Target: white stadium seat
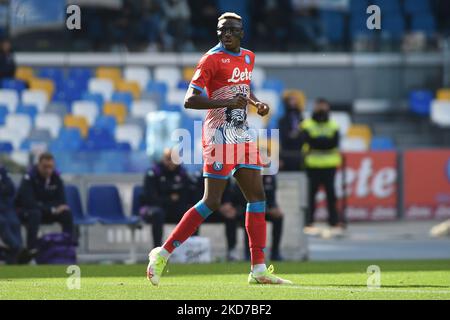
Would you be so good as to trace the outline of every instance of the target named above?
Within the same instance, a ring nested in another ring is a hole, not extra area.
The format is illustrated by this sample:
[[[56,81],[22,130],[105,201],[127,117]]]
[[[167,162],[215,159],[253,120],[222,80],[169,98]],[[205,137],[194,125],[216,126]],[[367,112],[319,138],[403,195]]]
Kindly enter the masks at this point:
[[[43,113],[46,108],[49,102],[49,100],[48,96],[46,92],[42,90],[24,90],[22,93],[22,103],[24,104],[28,104],[36,106],[36,107],[41,114],[42,111]]]
[[[52,113],[42,113],[44,114],[39,114],[36,116],[35,123],[35,127],[38,129],[45,129],[49,131],[53,139],[57,138],[61,127],[62,125],[62,121],[60,117],[56,114]]]
[[[264,118],[256,114],[248,114],[247,117],[247,121],[250,129],[264,129],[265,127],[265,123]]]
[[[140,118],[145,118],[149,112],[155,111],[159,110],[157,105],[154,101],[148,100],[139,100],[137,101],[133,101],[131,107],[131,114],[133,117]]]
[[[93,125],[99,113],[98,107],[96,103],[92,101],[86,101],[80,100],[78,101],[74,101],[72,105],[72,113],[75,115],[79,116],[83,116],[87,119],[89,126]]]
[[[5,105],[8,109],[10,113],[15,112],[17,106],[19,102],[19,97],[16,91],[11,89],[0,89],[0,104]]]
[[[388,111],[391,109],[391,104],[389,100],[377,99],[358,99],[354,101],[353,106],[353,110],[355,113],[362,114],[380,113]]]
[[[10,142],[13,146],[15,150],[19,149],[21,144],[24,139],[21,135],[21,133],[14,129],[6,127],[0,127],[0,141],[5,142]]]
[[[92,93],[98,93],[102,95],[104,100],[106,101],[110,101],[113,93],[114,91],[114,85],[113,81],[109,79],[97,78],[92,78],[89,80],[88,87],[88,91]]]
[[[365,140],[361,138],[357,137],[346,137],[342,139],[341,138],[340,148],[342,152],[361,152],[368,151],[368,146]]]
[[[436,124],[443,127],[450,127],[450,101],[434,100],[433,101],[431,105],[431,121]]]
[[[134,67],[130,66],[132,67],[125,67],[123,76],[126,81],[134,81],[138,83],[142,91],[146,88],[147,84],[151,79],[151,77],[150,70],[146,67]]]
[[[178,89],[174,89],[169,91],[167,97],[167,101],[169,104],[178,105],[182,107],[183,107],[184,103],[185,96],[187,91]]]
[[[135,150],[139,149],[140,144],[143,138],[143,133],[140,127],[136,125],[126,124],[124,125],[118,126],[115,131],[115,138],[117,142],[128,142],[134,151]]]
[[[6,128],[14,130],[19,134],[22,139],[27,138],[32,128],[32,120],[30,116],[26,114],[8,114],[6,118],[5,125]]]
[[[252,74],[252,80],[251,82],[255,89],[257,89],[261,88],[266,78],[266,73],[264,69],[256,67],[256,68],[253,69]]]
[[[344,136],[346,135],[352,123],[350,115],[346,112],[331,112],[331,119],[335,120],[338,123],[340,131],[340,134]]]
[[[164,82],[166,83],[169,89],[172,88],[176,88],[179,82],[182,78],[180,69],[176,67],[155,67],[154,74],[154,79],[155,81]]]

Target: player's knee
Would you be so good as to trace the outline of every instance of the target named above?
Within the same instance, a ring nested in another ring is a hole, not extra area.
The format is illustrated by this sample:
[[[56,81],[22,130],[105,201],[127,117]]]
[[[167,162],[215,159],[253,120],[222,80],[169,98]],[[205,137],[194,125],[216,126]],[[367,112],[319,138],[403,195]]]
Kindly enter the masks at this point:
[[[219,210],[220,206],[221,206],[221,202],[215,199],[213,199],[205,198],[207,199],[203,199],[203,203],[213,212]]]

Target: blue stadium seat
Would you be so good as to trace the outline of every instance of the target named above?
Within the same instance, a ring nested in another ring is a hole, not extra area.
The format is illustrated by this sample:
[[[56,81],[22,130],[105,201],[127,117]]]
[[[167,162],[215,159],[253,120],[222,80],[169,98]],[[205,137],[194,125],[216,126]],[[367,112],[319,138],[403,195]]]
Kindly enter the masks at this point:
[[[66,201],[71,210],[74,219],[74,223],[78,225],[91,225],[96,223],[99,221],[95,218],[91,217],[84,214],[81,202],[79,191],[77,187],[73,185],[66,185],[65,188]]]
[[[430,1],[428,0],[405,0],[404,3],[404,7],[405,13],[410,14],[415,14],[424,13],[426,14],[431,13]]]
[[[137,216],[141,216],[139,215],[140,203],[140,199],[141,195],[143,192],[143,187],[139,185],[135,185],[137,186],[134,186],[132,194],[132,215]]]
[[[278,94],[282,94],[285,88],[284,82],[282,80],[271,78],[272,79],[267,79],[263,82],[262,89],[273,90],[277,92]]]
[[[387,151],[395,149],[395,145],[393,141],[390,137],[373,137],[371,141],[370,149],[373,151]]]
[[[118,142],[120,143],[116,143],[115,148],[116,151],[130,152],[132,150],[131,145],[127,142]]]
[[[114,150],[116,147],[116,143],[114,137],[111,132],[107,129],[94,127],[89,129],[88,138],[84,142],[80,149],[83,151],[88,151],[109,150]]]
[[[16,79],[4,79],[3,81],[2,79],[1,87],[5,89],[12,89],[17,91],[19,95],[23,90],[27,89],[26,88],[26,84],[24,81]]]
[[[82,94],[82,100],[92,101],[96,103],[99,109],[100,114],[104,113],[103,112],[102,107],[103,109],[104,101],[105,103],[103,96],[99,93],[94,93],[86,92]]]
[[[189,87],[190,82],[185,80],[180,80],[177,86],[177,88],[183,90],[187,90]]]
[[[8,107],[4,106],[5,105],[0,105],[0,125],[4,125],[5,123],[6,116],[8,115],[9,111]]]
[[[87,89],[87,85],[90,78],[94,77],[94,73],[93,69],[85,68],[74,67],[69,69],[68,73],[67,80],[71,80],[76,82],[78,83],[86,89]]]
[[[427,37],[430,37],[434,35],[436,31],[436,22],[434,17],[430,14],[417,14],[419,15],[414,15],[412,16],[411,25],[411,30],[414,31],[420,31],[424,32]]]
[[[320,18],[321,22],[324,27],[324,32],[326,37],[330,43],[339,43],[344,41],[344,25],[345,25],[343,13],[327,10],[321,10],[320,13]]]
[[[121,201],[117,187],[112,185],[90,186],[88,193],[88,212],[92,217],[96,217],[102,224],[121,224],[132,225],[137,223],[139,220],[136,216],[126,217],[124,214]]]
[[[350,9],[351,15],[365,15],[366,13],[367,8],[369,5],[367,0],[351,0],[349,5]]]
[[[11,153],[14,149],[13,145],[9,142],[2,142],[0,139],[0,153]]]
[[[167,95],[168,89],[167,84],[163,82],[151,81],[149,81],[146,87],[146,93],[149,94],[155,95],[155,98],[157,98],[159,103],[165,103]]]
[[[387,13],[392,14],[401,15],[401,8],[400,1],[398,0],[374,0],[370,3],[380,7],[382,14],[386,14]]]
[[[35,119],[37,114],[38,114],[38,110],[36,106],[32,105],[25,105],[21,104],[17,107],[16,112],[16,113],[21,114],[26,114],[30,116],[33,122],[34,122]]]
[[[384,38],[388,38],[392,40],[401,40],[405,33],[405,21],[404,16],[390,13],[383,16],[382,21],[382,27],[381,31]]]
[[[426,90],[418,90],[410,92],[409,97],[409,105],[410,111],[418,115],[425,116],[429,116],[430,114],[432,100],[434,99],[434,95],[432,91]]]
[[[51,142],[50,147],[50,151],[55,152],[78,151],[82,144],[83,140],[80,133],[79,129],[75,128],[61,128],[58,139]]]
[[[133,95],[129,92],[114,92],[111,98],[111,101],[124,104],[127,108],[129,114],[131,111],[131,105],[133,101]]]
[[[49,67],[45,67],[37,70],[37,76],[40,78],[45,78],[53,80],[55,84],[56,88],[61,88],[65,81],[64,73],[62,69],[61,68]]]
[[[98,117],[97,118],[94,124],[95,129],[96,128],[108,130],[111,134],[113,134],[115,130],[117,124],[116,122],[116,118],[112,116],[102,115]]]
[[[367,27],[367,15],[364,15],[356,14],[351,16],[350,20],[349,29],[350,35],[353,40],[363,37],[367,39],[373,38],[374,34],[373,30],[369,30]]]

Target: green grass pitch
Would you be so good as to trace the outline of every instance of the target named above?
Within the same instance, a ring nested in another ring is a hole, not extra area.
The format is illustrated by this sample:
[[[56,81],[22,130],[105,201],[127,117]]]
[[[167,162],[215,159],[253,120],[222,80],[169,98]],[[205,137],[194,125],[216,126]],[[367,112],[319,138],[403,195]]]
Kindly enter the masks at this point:
[[[314,262],[300,263],[286,262],[274,264],[276,273],[294,282],[295,286],[252,286],[247,284],[248,263],[234,263],[187,265],[169,264],[165,272],[159,287],[152,287],[145,277],[146,265],[80,265],[81,271],[80,289],[68,290],[67,281],[69,276],[66,272],[67,266],[0,266],[0,299],[176,299],[214,299],[233,300],[256,299],[268,300],[307,299],[450,299],[450,260],[428,260],[426,261],[364,261],[342,262]],[[367,270],[368,265],[378,265],[381,270],[381,287],[377,289],[367,289]]]

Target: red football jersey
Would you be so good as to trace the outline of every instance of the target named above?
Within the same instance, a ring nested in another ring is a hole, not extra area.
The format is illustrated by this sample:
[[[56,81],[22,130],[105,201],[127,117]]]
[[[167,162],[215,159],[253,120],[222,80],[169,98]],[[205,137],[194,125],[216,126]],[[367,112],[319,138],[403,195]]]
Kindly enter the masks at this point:
[[[201,59],[197,67],[192,80],[190,86],[207,94],[210,99],[230,99],[235,97],[239,94],[250,97],[250,86],[255,59],[255,55],[252,51],[241,48],[239,54],[226,50],[220,42],[219,44],[207,52]],[[247,114],[247,107],[244,109],[232,109],[228,108],[210,109],[208,111],[203,126],[203,145],[220,144],[233,144],[251,142],[253,140],[248,131]]]

